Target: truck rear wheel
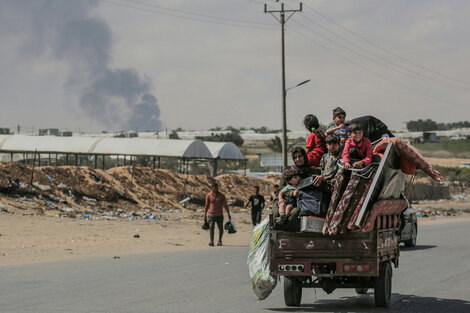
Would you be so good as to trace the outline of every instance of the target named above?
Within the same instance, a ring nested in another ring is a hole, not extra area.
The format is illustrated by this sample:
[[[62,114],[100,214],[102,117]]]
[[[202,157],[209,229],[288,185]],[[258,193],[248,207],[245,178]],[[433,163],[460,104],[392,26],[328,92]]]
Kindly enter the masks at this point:
[[[384,262],[380,264],[379,275],[375,281],[374,292],[375,302],[376,306],[381,307],[389,307],[390,303],[392,284],[392,269],[389,262]]]
[[[284,276],[284,298],[286,306],[300,306],[302,295],[302,288],[300,279],[296,277],[292,276]]]

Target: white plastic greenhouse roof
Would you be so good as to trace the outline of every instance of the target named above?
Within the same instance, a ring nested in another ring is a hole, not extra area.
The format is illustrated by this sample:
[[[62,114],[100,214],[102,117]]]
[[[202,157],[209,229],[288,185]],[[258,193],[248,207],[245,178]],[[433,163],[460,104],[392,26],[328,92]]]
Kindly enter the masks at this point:
[[[199,140],[181,140],[161,139],[123,138],[104,138],[99,141],[93,151],[94,154],[109,154],[132,155],[162,156],[196,158],[212,158],[212,155],[209,150],[203,142]]]
[[[207,146],[211,153],[213,158],[223,159],[228,160],[242,160],[245,158],[244,157],[239,149],[234,143],[230,142],[210,142],[204,141],[205,145]]]
[[[43,153],[89,153],[93,146],[101,138],[91,137],[68,137],[46,136],[9,135],[0,135],[0,151],[5,152],[32,152],[36,151]]]
[[[199,140],[179,140],[157,139],[127,138],[84,137],[30,136],[22,135],[0,135],[0,152],[7,153],[11,152],[20,153],[26,152],[31,153],[37,151],[39,153],[61,153],[84,154],[129,155],[179,157],[213,159],[212,154],[204,143]]]

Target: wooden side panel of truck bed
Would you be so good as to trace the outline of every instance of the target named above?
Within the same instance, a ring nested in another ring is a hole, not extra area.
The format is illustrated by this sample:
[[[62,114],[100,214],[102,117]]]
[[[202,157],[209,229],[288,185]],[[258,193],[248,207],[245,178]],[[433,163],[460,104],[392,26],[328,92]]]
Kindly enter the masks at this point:
[[[303,276],[315,274],[319,277],[326,276],[330,277],[339,276],[377,276],[379,263],[387,260],[391,260],[398,266],[399,248],[398,249],[399,237],[395,229],[387,229],[383,230],[375,230],[367,233],[353,232],[332,236],[313,233],[285,232],[286,231],[271,231],[270,236],[271,252],[271,275]],[[356,264],[367,265],[369,270],[364,272],[360,272],[348,273],[344,271],[344,266],[348,264]],[[280,271],[280,266],[285,266],[290,264],[302,265],[304,271],[291,271],[293,272]],[[327,273],[315,273],[314,269],[314,265],[321,265],[326,264],[335,269],[326,274]]]

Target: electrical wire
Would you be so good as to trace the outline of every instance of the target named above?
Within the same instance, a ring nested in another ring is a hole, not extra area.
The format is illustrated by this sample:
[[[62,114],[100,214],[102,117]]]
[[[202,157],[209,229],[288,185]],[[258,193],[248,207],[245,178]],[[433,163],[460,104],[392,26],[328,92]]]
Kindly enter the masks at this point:
[[[257,22],[251,21],[241,20],[224,17],[209,15],[183,10],[169,8],[158,5],[147,3],[142,1],[132,0],[127,0],[130,2],[135,3],[141,5],[173,12],[181,13],[183,14],[195,16],[212,19],[240,23],[247,24],[271,26],[275,26],[274,24],[270,23]]]
[[[182,19],[195,21],[213,24],[223,25],[228,26],[245,28],[256,29],[273,29],[274,27],[261,26],[261,25],[257,26],[253,25],[242,24],[241,22],[236,22],[238,23],[232,22],[233,23],[212,20],[196,17],[185,16],[154,10],[125,4],[109,0],[99,0],[102,2],[113,5],[130,9],[146,12],[152,14],[168,16]]]
[[[443,81],[422,73],[419,73],[403,66],[398,63],[383,57],[373,52],[340,35],[335,32],[330,30],[326,27],[318,23],[312,19],[304,15],[299,15],[303,18],[307,20],[313,24],[329,33],[338,38],[346,42],[356,48],[384,62],[377,61],[370,58],[366,56],[362,55],[361,56],[371,61],[388,68],[394,71],[408,76],[415,79],[425,81],[429,83],[432,83],[437,86],[454,89],[468,91],[470,87],[466,87],[449,83],[450,82]],[[343,45],[341,46],[353,52],[353,50]],[[339,45],[340,44],[335,41],[331,39],[327,39]],[[314,33],[320,34],[319,32],[312,30]]]
[[[303,6],[322,18],[339,27],[345,31],[375,47],[393,56],[398,58],[407,63],[427,72],[440,76],[449,80],[463,84],[470,87],[470,83],[459,79],[454,78],[419,64],[407,58],[400,55],[400,54],[396,53],[361,35],[342,25],[319,11],[304,3]],[[298,2],[297,0],[293,2]]]
[[[424,77],[416,76],[401,68],[373,59],[368,56],[361,53],[341,43],[336,41],[317,31],[297,21],[292,22],[299,25],[321,37],[330,42],[345,49],[358,56],[370,62],[380,65],[389,69],[393,71],[410,77],[415,79],[425,81],[434,84],[435,86],[453,88],[457,88],[460,90],[468,90],[468,88],[460,87],[454,87],[450,85],[437,81],[428,79],[424,79]]]
[[[423,92],[419,90],[398,82],[394,80],[372,70],[339,53],[308,36],[295,29],[288,27],[289,30],[308,40],[312,42],[316,45],[343,59],[359,68],[398,86],[409,90],[420,95],[451,105],[463,106],[462,104],[456,103],[451,102],[446,100]]]
[[[293,22],[297,24],[325,39],[365,59],[370,62],[372,62],[398,73],[412,78],[417,80],[427,82],[439,87],[449,88],[462,91],[470,91],[469,87],[465,87],[457,85],[444,81],[436,79],[431,76],[416,72],[400,65],[396,62],[392,61],[377,54],[376,53],[364,48],[352,41],[331,30],[308,17],[304,14],[300,14],[300,16],[312,24],[313,24],[329,33],[357,49],[358,49],[369,55],[365,55],[347,46],[308,26],[297,21]],[[373,58],[381,60],[379,61]]]

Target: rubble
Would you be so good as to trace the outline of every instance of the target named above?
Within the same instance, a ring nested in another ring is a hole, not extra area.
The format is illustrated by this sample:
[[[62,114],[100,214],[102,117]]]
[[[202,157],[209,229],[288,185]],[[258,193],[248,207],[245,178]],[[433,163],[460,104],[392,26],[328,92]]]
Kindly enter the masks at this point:
[[[87,167],[62,166],[58,167],[34,167],[34,174],[31,167],[27,167],[20,163],[0,163],[0,198],[8,198],[12,208],[23,210],[35,210],[35,214],[39,215],[55,212],[56,216],[73,218],[86,216],[90,219],[126,219],[130,220],[141,219],[155,220],[168,219],[164,214],[180,214],[186,212],[199,212],[196,216],[202,215],[205,197],[214,181],[219,183],[219,190],[227,196],[229,206],[233,209],[240,210],[246,200],[252,192],[253,186],[258,185],[267,199],[274,183],[278,183],[279,176],[271,175],[265,179],[252,178],[239,175],[221,175],[215,178],[204,175],[191,175],[176,173],[166,170],[155,169],[140,167],[118,167],[107,170],[94,169]]]

